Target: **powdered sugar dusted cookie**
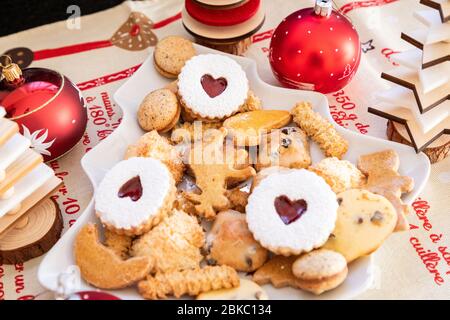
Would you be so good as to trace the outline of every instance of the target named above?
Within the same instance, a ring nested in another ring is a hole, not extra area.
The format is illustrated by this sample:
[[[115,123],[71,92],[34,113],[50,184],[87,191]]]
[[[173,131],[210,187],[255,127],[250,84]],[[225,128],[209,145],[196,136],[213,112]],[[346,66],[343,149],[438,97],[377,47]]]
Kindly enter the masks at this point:
[[[206,54],[195,56],[187,61],[180,74],[178,80],[178,91],[182,104],[191,114],[196,115],[200,118],[213,119],[218,120],[238,112],[240,108],[247,100],[249,88],[248,81],[245,73],[239,64],[230,58],[219,54]]]
[[[168,169],[161,161],[151,158],[136,158],[138,157],[118,162],[105,176],[99,186],[95,196],[95,207],[97,215],[105,226],[109,229],[113,230],[119,234],[136,235],[142,234],[150,229],[164,218],[172,208],[176,192],[174,179]]]
[[[264,247],[278,254],[287,255],[296,255],[319,247],[325,243],[334,228],[337,214],[338,204],[334,193],[321,177],[304,169],[293,169],[271,174],[259,182],[248,199],[248,204],[246,208],[248,225],[254,236]]]

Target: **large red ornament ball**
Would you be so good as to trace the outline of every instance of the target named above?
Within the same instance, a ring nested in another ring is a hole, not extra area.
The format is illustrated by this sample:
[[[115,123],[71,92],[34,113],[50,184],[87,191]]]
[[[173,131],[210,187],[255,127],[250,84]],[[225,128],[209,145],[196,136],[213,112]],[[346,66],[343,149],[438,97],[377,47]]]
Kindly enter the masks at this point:
[[[269,58],[274,75],[286,87],[308,90],[312,90],[324,93],[334,92],[342,88],[352,79],[360,63],[361,50],[359,36],[352,24],[345,16],[333,10],[330,16],[321,16],[315,13],[313,8],[305,8],[291,14],[283,20],[274,32],[271,41]]]

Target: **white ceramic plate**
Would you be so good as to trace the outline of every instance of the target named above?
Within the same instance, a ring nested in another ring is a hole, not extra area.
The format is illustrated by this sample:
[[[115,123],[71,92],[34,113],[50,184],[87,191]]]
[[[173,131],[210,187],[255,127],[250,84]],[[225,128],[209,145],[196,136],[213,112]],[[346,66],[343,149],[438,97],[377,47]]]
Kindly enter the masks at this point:
[[[144,97],[148,92],[166,85],[168,80],[160,76],[153,68],[152,53],[135,74],[115,93],[114,98],[123,110],[123,118],[122,123],[113,134],[83,157],[81,162],[95,189],[107,171],[123,158],[124,153],[128,145],[135,142],[144,132],[139,128],[136,118],[137,108]],[[412,148],[399,144],[349,131],[340,127],[336,124],[337,131],[349,141],[349,150],[345,158],[354,163],[359,155],[389,148],[395,149],[399,154],[401,161],[401,174],[413,177],[415,181],[415,189],[406,196],[404,200],[409,204],[417,196],[424,186],[429,176],[430,166],[428,159],[424,154],[416,154]],[[252,60],[242,57],[230,56],[238,62],[247,73],[251,88],[262,101],[265,108],[270,109],[285,109],[289,110],[299,101],[311,101],[316,111],[329,120],[333,121],[329,112],[327,98],[323,95],[315,92],[292,90],[268,85],[259,78],[256,65]],[[349,275],[343,284],[336,289],[317,297],[301,291],[290,288],[276,289],[269,285],[264,286],[271,299],[349,299],[356,296],[364,291],[371,285],[373,277],[373,267],[371,257],[365,257],[353,262],[350,266]],[[52,290],[56,289],[58,275],[74,264],[73,253],[72,249],[75,236],[82,226],[91,221],[96,221],[92,200],[85,211],[46,256],[40,266],[38,273],[39,280],[44,287]],[[117,290],[112,293],[124,299],[141,299],[134,287],[123,290]],[[312,152],[313,162],[319,161],[323,156],[318,147],[312,143]],[[197,45],[198,53],[216,52]],[[94,289],[82,281],[80,289]]]

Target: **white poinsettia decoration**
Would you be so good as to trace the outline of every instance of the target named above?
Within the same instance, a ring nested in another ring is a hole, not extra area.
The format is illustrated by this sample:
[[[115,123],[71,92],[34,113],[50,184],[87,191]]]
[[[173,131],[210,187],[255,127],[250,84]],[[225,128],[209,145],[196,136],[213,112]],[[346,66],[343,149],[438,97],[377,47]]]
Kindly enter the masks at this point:
[[[30,133],[30,131],[26,126],[22,124],[23,132],[23,136],[29,139],[31,143],[31,148],[43,155],[50,156],[51,156],[51,152],[47,150],[53,145],[54,141],[55,143],[56,138],[50,141],[46,142],[46,140],[48,137],[48,129],[43,129],[37,130],[32,133]]]

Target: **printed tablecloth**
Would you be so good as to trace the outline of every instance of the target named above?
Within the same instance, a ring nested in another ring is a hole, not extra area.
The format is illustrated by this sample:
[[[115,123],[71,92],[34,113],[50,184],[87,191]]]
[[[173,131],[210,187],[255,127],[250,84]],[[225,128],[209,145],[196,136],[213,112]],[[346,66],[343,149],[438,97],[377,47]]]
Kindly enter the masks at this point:
[[[64,181],[64,186],[56,194],[64,216],[64,230],[70,227],[83,211],[92,197],[92,188],[80,165],[80,160],[84,154],[109,135],[120,122],[121,111],[112,99],[114,93],[138,68],[148,55],[149,49],[141,49],[138,42],[129,48],[110,40],[116,32],[129,18],[132,12],[142,12],[150,21],[130,21],[134,23],[146,23],[151,25],[153,34],[159,39],[174,34],[190,37],[181,25],[180,16],[183,0],[153,0],[126,3],[99,13],[56,23],[0,38],[0,47],[2,52],[15,47],[28,47],[34,52],[33,67],[46,67],[60,71],[77,83],[88,103],[89,122],[87,130],[80,144],[68,155],[49,164]],[[393,234],[375,254],[375,279],[373,287],[357,298],[364,299],[402,299],[421,298],[449,299],[450,293],[450,158],[433,165],[429,182],[419,198],[414,202],[412,213],[409,217],[411,231]],[[380,78],[380,71],[392,68],[391,53],[408,49],[408,44],[400,40],[400,31],[413,28],[417,22],[412,15],[413,10],[420,7],[418,0],[379,0],[353,1],[335,0],[335,6],[350,18],[358,30],[362,44],[363,54],[359,70],[351,83],[340,93],[348,96],[354,108],[343,107],[332,94],[328,96],[331,109],[345,127],[366,134],[385,138],[386,121],[367,113],[367,108],[373,104],[375,91],[387,88],[389,84]],[[267,56],[269,43],[272,31],[285,16],[298,9],[314,5],[312,0],[265,0],[267,16],[264,25],[252,39],[253,44],[245,55],[257,61],[260,75],[267,82],[277,84],[270,70]],[[51,298],[52,294],[44,290],[38,282],[36,274],[41,258],[37,258],[24,264],[12,265],[0,265],[0,299],[16,299]]]

